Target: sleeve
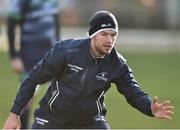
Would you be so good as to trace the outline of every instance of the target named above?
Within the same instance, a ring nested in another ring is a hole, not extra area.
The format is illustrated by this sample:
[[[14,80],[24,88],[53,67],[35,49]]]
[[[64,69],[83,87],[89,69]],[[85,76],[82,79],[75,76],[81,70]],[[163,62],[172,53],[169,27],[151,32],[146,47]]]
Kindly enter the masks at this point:
[[[128,103],[135,108],[145,114],[150,116],[154,116],[153,115],[151,111],[151,100],[149,96],[144,92],[142,90],[139,86],[133,75],[132,71],[125,62],[122,66],[118,75],[118,77],[115,82],[116,85],[119,92],[124,95]]]
[[[12,58],[18,56],[18,53],[15,48],[15,43],[16,33],[15,29],[16,25],[20,25],[21,27],[22,21],[24,16],[23,16],[25,13],[25,9],[29,3],[23,0],[24,1],[20,0],[11,0],[9,3],[8,11],[7,28],[7,33],[8,39],[9,49],[10,57]],[[26,0],[28,1],[30,0]]]
[[[19,89],[15,99],[14,104],[11,109],[11,113],[12,112],[18,115],[20,114],[22,110],[33,96],[37,85],[40,84],[45,83],[45,82],[57,77],[62,74],[64,66],[64,59],[62,47],[58,47],[57,43],[54,48],[49,51],[41,61],[32,68],[28,74],[27,78],[22,82]]]
[[[7,33],[8,39],[9,49],[10,57],[12,58],[18,55],[17,51],[15,49],[15,44],[14,46],[15,42],[14,44],[15,40],[15,28],[18,23],[18,22],[21,18],[20,9],[20,1],[18,0],[11,0],[9,3],[8,12],[7,27]]]
[[[17,21],[10,18],[8,18],[7,25],[7,33],[8,39],[9,49],[10,57],[12,58],[17,56],[18,54],[18,53],[15,49],[14,40],[15,42],[15,29],[17,22]]]

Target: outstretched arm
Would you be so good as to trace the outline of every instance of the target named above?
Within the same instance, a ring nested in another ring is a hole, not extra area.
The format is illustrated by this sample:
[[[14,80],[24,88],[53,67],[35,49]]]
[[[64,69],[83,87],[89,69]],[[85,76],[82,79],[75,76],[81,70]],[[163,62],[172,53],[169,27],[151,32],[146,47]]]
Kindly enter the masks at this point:
[[[122,67],[121,75],[119,74],[121,76],[116,82],[119,92],[123,94],[126,98],[129,104],[130,104],[135,108],[147,115],[162,119],[172,119],[172,117],[174,106],[172,106],[168,100],[161,103],[158,102],[158,98],[155,96],[153,100],[151,101],[150,97],[145,93],[141,90],[133,76],[132,72],[125,63]]]
[[[161,103],[158,103],[158,98],[156,95],[153,99],[151,106],[151,110],[153,115],[157,118],[162,119],[167,119],[172,120],[172,117],[174,106],[171,105],[169,100],[167,100]]]

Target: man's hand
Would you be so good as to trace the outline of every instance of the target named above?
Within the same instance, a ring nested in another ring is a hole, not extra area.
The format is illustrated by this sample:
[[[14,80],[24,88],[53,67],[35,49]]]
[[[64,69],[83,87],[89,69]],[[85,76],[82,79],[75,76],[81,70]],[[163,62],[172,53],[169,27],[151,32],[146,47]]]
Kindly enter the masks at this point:
[[[16,57],[11,60],[11,64],[13,71],[17,72],[15,73],[20,73],[24,71],[24,66],[22,61],[21,58],[17,57]]]
[[[14,114],[15,113],[10,113],[7,119],[6,120],[5,125],[4,123],[3,129],[20,129],[21,125],[20,119],[19,119],[18,115]]]
[[[151,105],[151,110],[153,115],[157,118],[163,119],[167,119],[172,120],[172,117],[171,117],[173,113],[174,106],[171,105],[169,100],[167,100],[161,103],[158,103],[158,97],[155,96]]]

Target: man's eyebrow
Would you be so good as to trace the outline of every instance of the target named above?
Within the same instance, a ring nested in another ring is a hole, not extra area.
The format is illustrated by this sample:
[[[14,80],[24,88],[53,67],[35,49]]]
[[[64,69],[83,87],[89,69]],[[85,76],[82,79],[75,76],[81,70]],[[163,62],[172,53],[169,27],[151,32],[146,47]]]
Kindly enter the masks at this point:
[[[117,33],[116,32],[110,33],[109,33],[105,31],[101,31],[101,33],[107,34],[111,34],[116,35]]]
[[[101,31],[101,33],[107,34],[109,33],[105,31]]]
[[[108,32],[102,31],[100,32],[104,33],[106,33]]]

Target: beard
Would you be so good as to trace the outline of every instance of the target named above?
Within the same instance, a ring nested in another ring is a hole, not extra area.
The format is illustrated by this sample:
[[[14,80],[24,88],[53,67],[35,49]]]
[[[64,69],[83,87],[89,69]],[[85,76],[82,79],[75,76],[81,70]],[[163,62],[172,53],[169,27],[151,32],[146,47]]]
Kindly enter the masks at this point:
[[[101,57],[102,56],[109,55],[112,49],[113,48],[108,47],[104,47],[101,49],[97,49],[97,51]]]

